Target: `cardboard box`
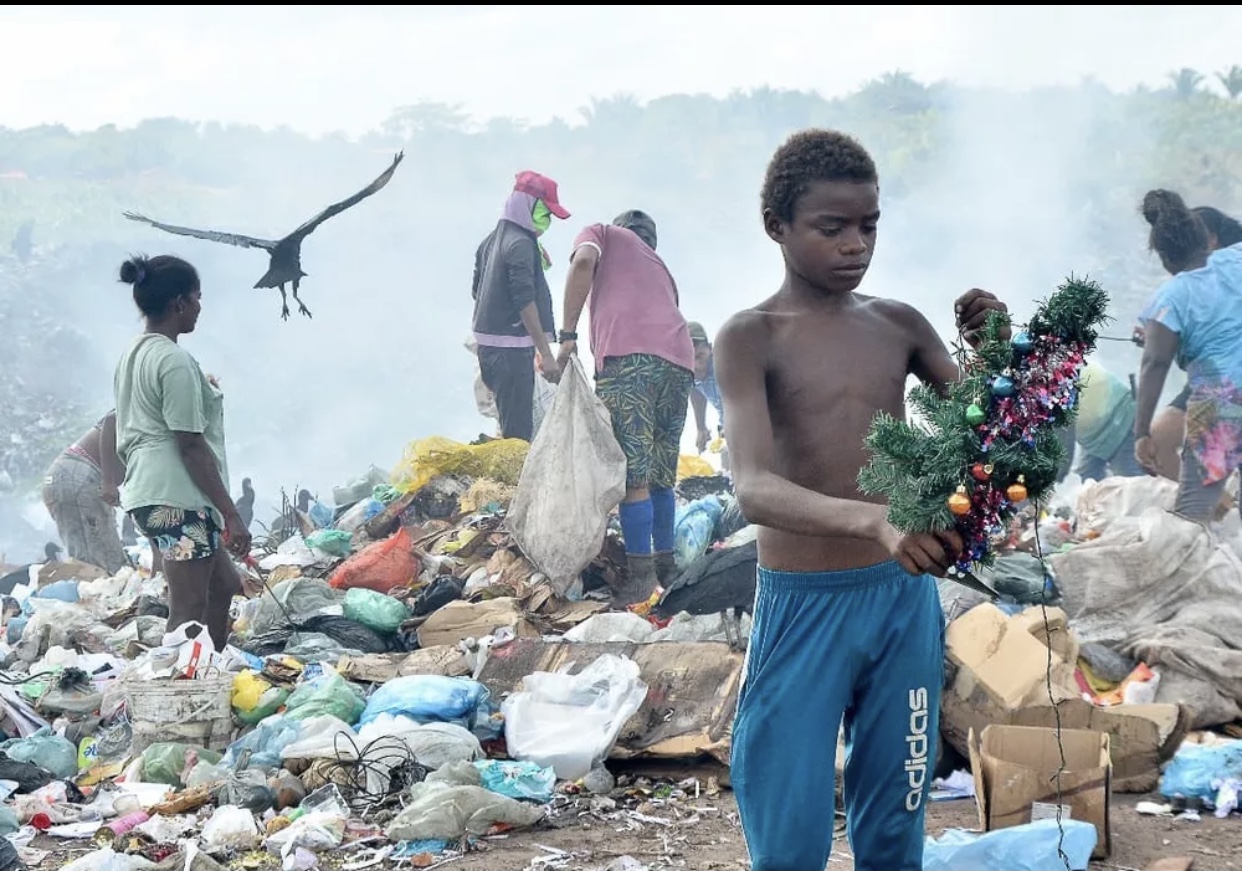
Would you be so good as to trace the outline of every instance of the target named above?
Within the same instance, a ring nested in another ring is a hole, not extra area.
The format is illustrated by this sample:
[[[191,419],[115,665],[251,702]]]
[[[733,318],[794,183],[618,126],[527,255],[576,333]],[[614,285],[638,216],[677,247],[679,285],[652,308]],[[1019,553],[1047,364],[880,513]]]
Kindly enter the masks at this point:
[[[993,831],[1055,816],[1058,793],[1055,774],[1061,766],[1056,730],[1046,728],[992,725],[985,728],[978,739],[972,730],[970,737],[970,753],[981,827],[984,831]],[[1111,792],[1110,738],[1107,733],[1066,729],[1061,731],[1061,745],[1064,749],[1065,769],[1060,776],[1062,818],[1093,823],[1097,832],[1097,843],[1092,855],[1094,859],[1105,859],[1111,852],[1110,808]]]
[[[1059,716],[1062,728],[1109,732],[1112,764],[1112,789],[1116,792],[1147,793],[1157,787],[1161,764],[1171,758],[1184,739],[1192,718],[1190,709],[1176,705],[1121,705],[1107,708],[1097,707],[1082,700],[1074,676],[1079,646],[1067,627],[1063,610],[1049,608],[1047,629],[1038,606],[1011,617],[985,602],[949,624],[946,641],[949,676],[942,696],[941,729],[944,740],[962,755],[969,756],[970,733],[981,734],[988,725],[1003,725],[1053,728]],[[1050,651],[1053,669],[1048,668]]]

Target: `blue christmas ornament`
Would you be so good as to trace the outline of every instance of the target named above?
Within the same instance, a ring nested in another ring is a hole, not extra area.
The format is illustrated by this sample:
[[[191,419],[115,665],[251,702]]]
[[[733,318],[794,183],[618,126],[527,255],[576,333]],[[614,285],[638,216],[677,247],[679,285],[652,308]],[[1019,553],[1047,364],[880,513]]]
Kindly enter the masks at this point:
[[[1014,381],[1006,375],[998,375],[993,378],[991,382],[991,390],[994,395],[1002,398],[1012,396],[1015,391]]]
[[[1033,348],[1033,341],[1028,333],[1024,331],[1017,334],[1012,341],[1013,348],[1020,354],[1028,354]]]

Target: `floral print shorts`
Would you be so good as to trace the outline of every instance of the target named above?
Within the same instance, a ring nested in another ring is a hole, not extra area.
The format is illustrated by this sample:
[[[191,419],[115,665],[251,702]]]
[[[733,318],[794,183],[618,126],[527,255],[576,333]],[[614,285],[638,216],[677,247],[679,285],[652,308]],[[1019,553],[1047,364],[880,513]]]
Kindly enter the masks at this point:
[[[167,506],[147,506],[132,510],[130,514],[138,530],[150,539],[165,561],[186,561],[208,558],[218,551],[222,543],[221,530],[210,511],[204,509],[191,510]]]

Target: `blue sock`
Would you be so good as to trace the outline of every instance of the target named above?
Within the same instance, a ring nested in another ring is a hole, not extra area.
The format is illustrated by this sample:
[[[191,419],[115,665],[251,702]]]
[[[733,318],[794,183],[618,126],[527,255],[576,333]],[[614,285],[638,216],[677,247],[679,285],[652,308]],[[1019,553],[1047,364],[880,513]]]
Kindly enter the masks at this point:
[[[649,498],[641,501],[631,502],[622,502],[619,509],[620,519],[626,554],[650,554],[652,550],[653,504]]]
[[[676,505],[674,492],[672,488],[650,489],[650,494],[653,516],[653,527],[652,531],[653,549],[656,553],[670,552],[674,550],[674,540]]]

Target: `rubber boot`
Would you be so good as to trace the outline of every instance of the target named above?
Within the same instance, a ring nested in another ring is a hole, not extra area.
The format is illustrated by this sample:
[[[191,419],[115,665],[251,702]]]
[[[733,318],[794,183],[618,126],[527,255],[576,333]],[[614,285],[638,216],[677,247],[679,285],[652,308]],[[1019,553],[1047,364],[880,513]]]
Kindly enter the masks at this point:
[[[677,575],[677,570],[675,560],[675,554],[670,551],[655,553],[655,568],[658,582],[661,587],[667,589],[670,582],[674,580]]]
[[[627,571],[625,579],[613,590],[613,607],[622,608],[647,600],[656,588],[658,581],[656,574],[655,556],[649,554],[627,554]]]

